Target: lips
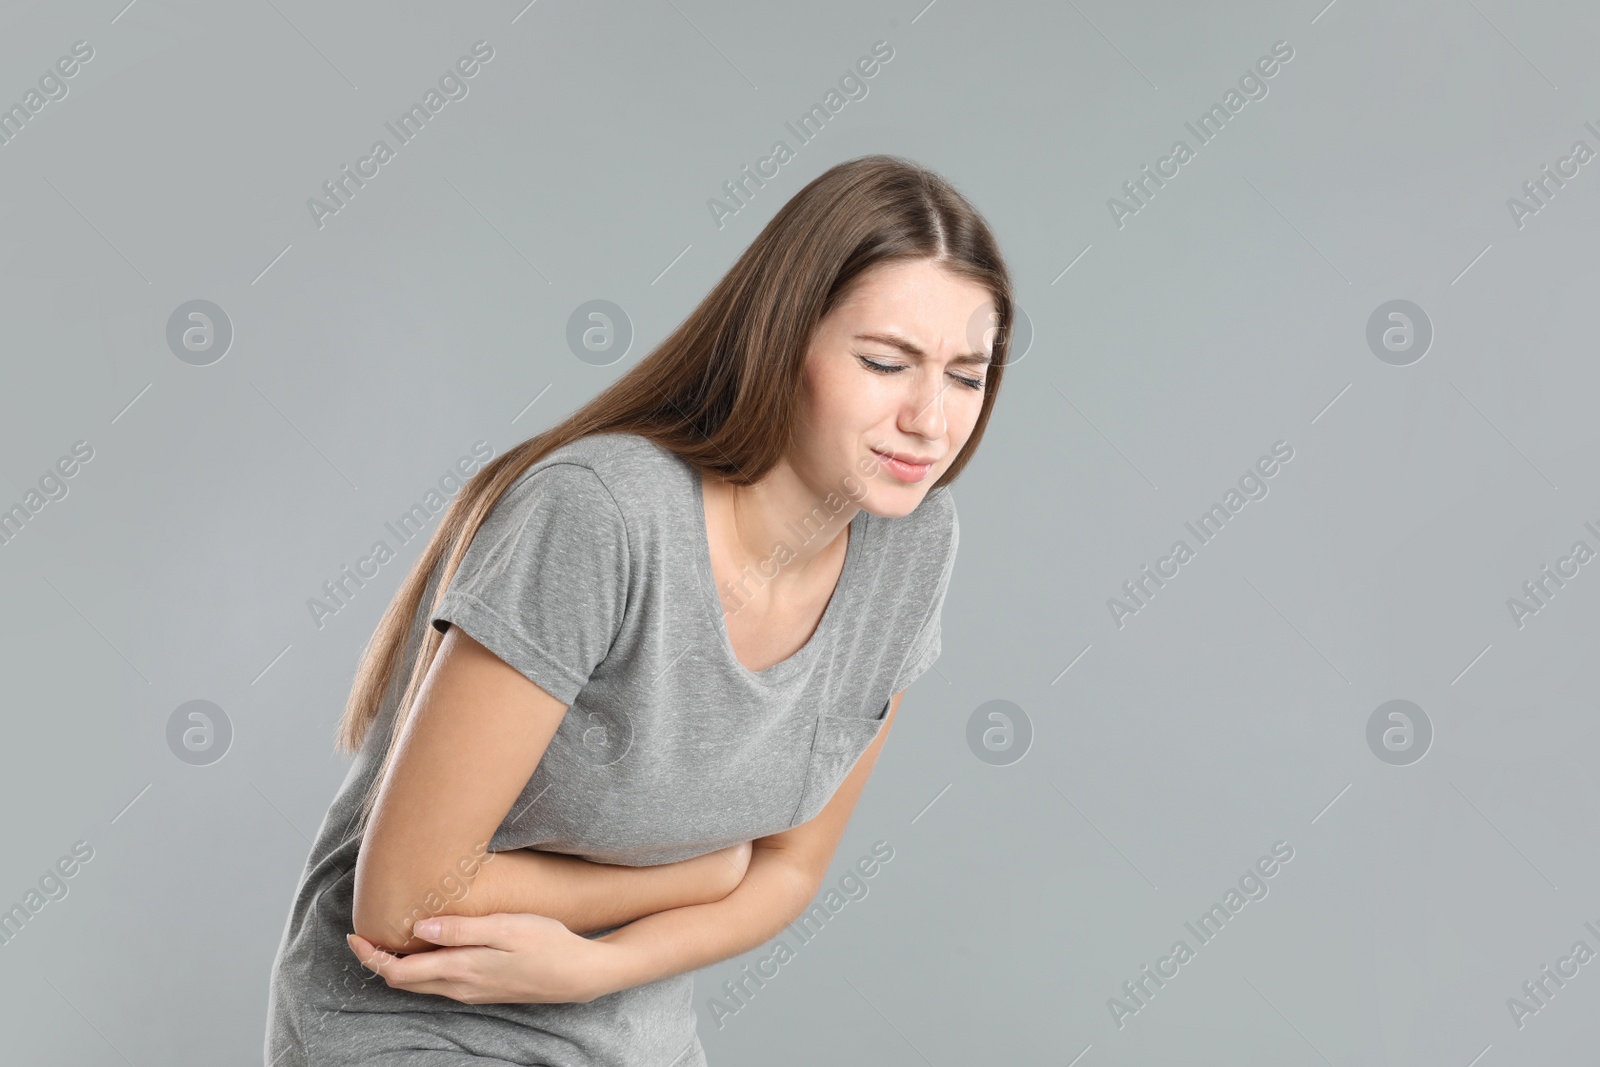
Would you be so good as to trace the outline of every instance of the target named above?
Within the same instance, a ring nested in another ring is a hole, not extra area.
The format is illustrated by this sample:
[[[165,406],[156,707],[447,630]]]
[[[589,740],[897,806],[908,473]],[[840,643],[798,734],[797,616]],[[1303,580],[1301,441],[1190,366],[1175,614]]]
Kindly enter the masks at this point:
[[[876,454],[884,457],[894,459],[911,466],[927,466],[937,461],[932,457],[925,457],[873,449]]]
[[[929,476],[934,460],[924,457],[915,457],[905,458],[905,454],[900,454],[871,449],[881,462],[882,468],[898,481],[905,484],[917,483]],[[920,459],[920,462],[911,462],[911,459]]]

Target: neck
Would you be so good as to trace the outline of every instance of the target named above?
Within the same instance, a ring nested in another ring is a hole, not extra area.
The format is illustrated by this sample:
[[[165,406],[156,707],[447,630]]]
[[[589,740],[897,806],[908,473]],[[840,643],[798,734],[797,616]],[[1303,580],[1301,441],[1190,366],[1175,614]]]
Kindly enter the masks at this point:
[[[835,560],[834,553],[847,548],[846,529],[860,507],[843,492],[812,486],[786,463],[781,463],[759,482],[743,487],[708,476],[701,478],[712,545],[720,545],[733,573],[759,575],[764,585],[780,587],[809,578],[813,564]]]

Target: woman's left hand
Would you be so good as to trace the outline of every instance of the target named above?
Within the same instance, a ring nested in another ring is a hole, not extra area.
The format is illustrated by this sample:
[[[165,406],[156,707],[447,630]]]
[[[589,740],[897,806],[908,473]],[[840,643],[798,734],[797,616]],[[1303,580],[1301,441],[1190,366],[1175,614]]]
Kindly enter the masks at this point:
[[[415,936],[444,947],[400,956],[381,949],[356,933],[346,939],[364,966],[382,976],[390,987],[446,996],[464,1003],[586,1003],[607,992],[602,966],[613,946],[575,934],[557,919],[526,913],[499,913],[482,916],[441,915],[416,923]]]

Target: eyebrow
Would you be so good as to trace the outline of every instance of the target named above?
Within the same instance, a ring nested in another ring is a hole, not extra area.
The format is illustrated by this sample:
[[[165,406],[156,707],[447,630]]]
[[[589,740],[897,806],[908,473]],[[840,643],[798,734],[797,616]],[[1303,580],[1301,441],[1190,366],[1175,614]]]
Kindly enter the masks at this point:
[[[907,339],[895,334],[875,333],[862,333],[854,336],[853,340],[876,342],[894,347],[919,358],[925,358],[927,354],[923,349]],[[950,362],[955,364],[987,366],[992,362],[992,358],[981,353],[967,353],[952,357]]]

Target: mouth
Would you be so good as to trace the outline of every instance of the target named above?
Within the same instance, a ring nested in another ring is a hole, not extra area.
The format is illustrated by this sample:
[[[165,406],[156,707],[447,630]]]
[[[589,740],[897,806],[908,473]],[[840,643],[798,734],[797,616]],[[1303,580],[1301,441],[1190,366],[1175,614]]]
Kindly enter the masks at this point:
[[[930,457],[922,457],[870,449],[888,471],[901,482],[914,483],[926,477],[935,461]]]

